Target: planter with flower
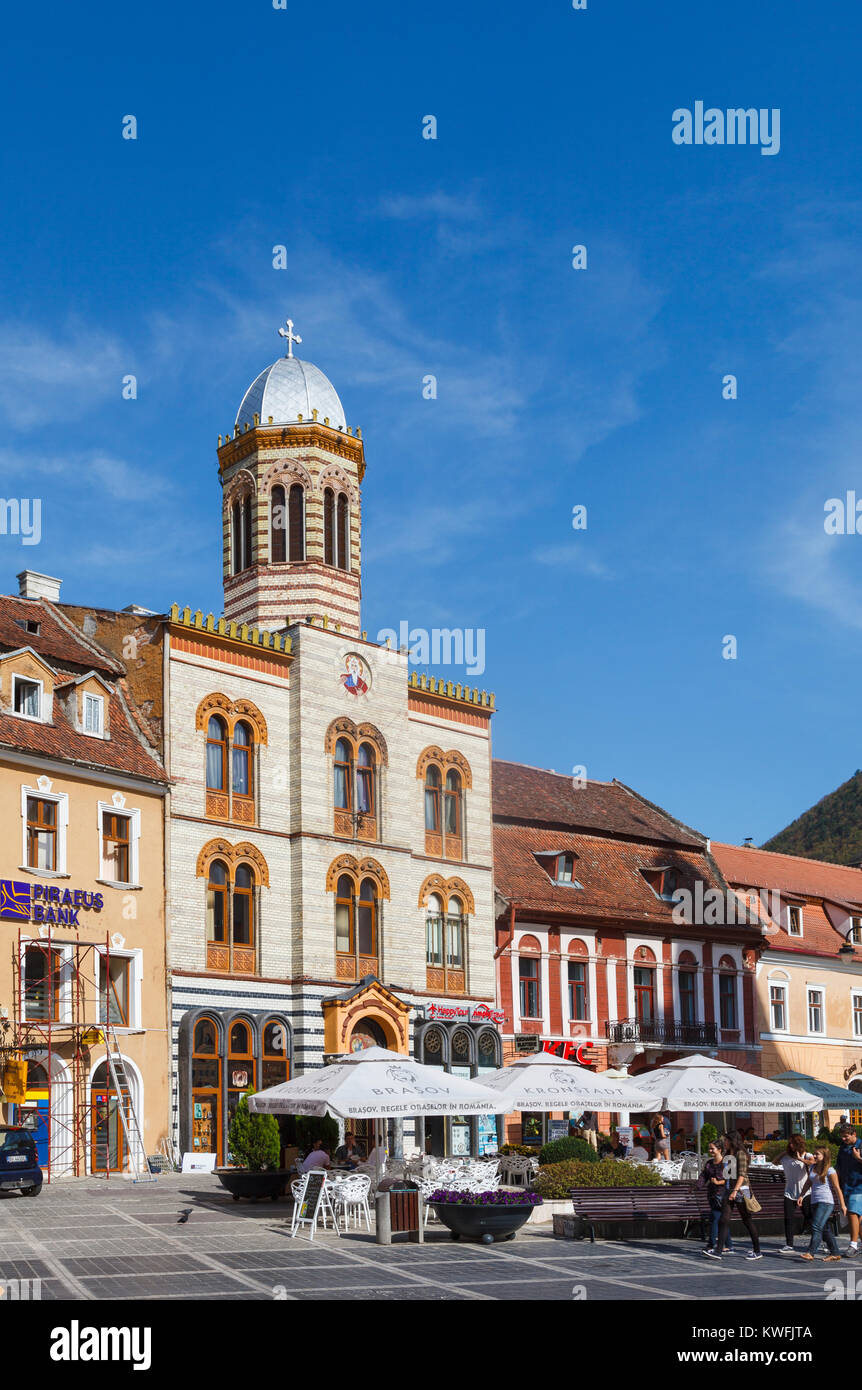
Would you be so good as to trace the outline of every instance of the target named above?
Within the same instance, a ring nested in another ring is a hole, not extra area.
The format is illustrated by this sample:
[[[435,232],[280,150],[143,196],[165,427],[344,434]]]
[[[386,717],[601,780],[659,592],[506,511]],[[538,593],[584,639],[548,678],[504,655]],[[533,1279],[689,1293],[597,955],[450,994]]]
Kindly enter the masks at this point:
[[[540,1205],[543,1199],[534,1193],[525,1191],[508,1191],[499,1189],[479,1191],[436,1189],[428,1199],[440,1221],[448,1228],[453,1239],[464,1237],[478,1239],[485,1244],[511,1239],[530,1217],[535,1206]]]

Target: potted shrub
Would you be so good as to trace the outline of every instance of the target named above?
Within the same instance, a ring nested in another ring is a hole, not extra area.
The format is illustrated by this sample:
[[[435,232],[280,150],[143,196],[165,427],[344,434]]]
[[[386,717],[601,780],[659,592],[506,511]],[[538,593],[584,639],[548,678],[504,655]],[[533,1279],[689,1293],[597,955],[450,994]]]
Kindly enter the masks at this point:
[[[279,1168],[280,1150],[280,1135],[277,1121],[274,1115],[251,1113],[248,1106],[248,1097],[255,1093],[251,1086],[242,1097],[230,1125],[228,1137],[229,1156],[233,1161],[233,1166],[219,1168],[215,1170],[220,1181],[238,1202],[241,1196],[256,1199],[267,1197],[275,1201],[284,1191],[289,1172]]]
[[[438,1189],[428,1199],[433,1206],[438,1219],[448,1228],[453,1239],[457,1240],[464,1236],[489,1244],[495,1241],[512,1239],[529,1218],[534,1207],[543,1201],[536,1193],[508,1191],[499,1189],[477,1192],[473,1191]]]

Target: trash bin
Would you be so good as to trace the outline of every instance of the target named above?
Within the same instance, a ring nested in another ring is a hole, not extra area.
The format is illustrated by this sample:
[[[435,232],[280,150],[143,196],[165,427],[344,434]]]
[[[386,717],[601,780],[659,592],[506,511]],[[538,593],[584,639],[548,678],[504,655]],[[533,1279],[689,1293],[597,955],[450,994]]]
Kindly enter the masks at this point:
[[[379,1244],[390,1244],[394,1234],[406,1234],[410,1240],[424,1244],[424,1223],[421,1196],[418,1184],[406,1179],[384,1179],[379,1186],[376,1202],[377,1230],[376,1239]]]

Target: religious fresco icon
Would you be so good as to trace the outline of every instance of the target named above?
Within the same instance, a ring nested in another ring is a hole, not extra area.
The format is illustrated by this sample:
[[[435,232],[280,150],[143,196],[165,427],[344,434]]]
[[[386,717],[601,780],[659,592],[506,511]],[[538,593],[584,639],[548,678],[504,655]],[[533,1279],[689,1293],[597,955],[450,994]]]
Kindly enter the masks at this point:
[[[354,653],[348,653],[344,660],[344,670],[340,673],[339,678],[347,692],[355,696],[367,693],[369,686],[367,669],[361,659]]]

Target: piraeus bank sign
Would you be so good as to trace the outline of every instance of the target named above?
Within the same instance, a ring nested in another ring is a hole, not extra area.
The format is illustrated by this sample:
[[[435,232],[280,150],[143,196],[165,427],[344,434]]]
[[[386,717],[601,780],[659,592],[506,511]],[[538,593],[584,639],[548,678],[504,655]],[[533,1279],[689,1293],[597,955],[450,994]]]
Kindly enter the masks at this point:
[[[104,896],[98,892],[64,889],[57,886],[0,879],[0,920],[27,923],[49,924],[73,926],[80,925],[79,916],[80,911],[102,912]]]

